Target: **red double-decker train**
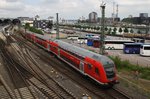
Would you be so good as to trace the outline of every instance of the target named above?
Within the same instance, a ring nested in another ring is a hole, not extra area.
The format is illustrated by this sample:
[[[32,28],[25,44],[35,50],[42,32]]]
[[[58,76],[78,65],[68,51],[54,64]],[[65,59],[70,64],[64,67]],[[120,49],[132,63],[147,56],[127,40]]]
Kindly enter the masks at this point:
[[[46,50],[51,52],[57,56],[59,58],[68,64],[79,72],[86,76],[90,77],[93,80],[97,82],[102,85],[113,85],[117,82],[116,70],[114,62],[109,58],[103,55],[98,54],[90,51],[73,45],[60,40],[51,40],[47,37],[40,35],[36,34],[26,33],[25,35],[26,39],[27,39],[33,42]]]

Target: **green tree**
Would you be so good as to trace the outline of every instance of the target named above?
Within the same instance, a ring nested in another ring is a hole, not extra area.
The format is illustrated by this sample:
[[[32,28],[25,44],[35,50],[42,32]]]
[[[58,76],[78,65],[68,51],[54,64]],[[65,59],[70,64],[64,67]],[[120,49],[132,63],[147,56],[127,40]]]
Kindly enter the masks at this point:
[[[108,29],[109,28],[105,27],[105,31],[108,31]]]
[[[117,28],[115,26],[113,30],[115,33],[117,30]]]
[[[112,35],[116,35],[117,28],[115,26],[112,33]]]
[[[127,33],[129,32],[128,28],[126,27],[125,26],[124,32]]]
[[[96,28],[98,27],[94,26],[94,30],[98,29]]]
[[[100,30],[100,27],[98,25],[97,30]]]
[[[28,23],[26,23],[25,26],[25,32],[26,34],[26,30],[30,28],[30,24]]]
[[[110,35],[112,30],[113,29],[109,28],[108,33]]]
[[[122,32],[122,28],[120,26],[119,31],[120,35]]]
[[[30,24],[28,23],[25,24],[25,29],[29,29],[30,28]]]
[[[139,30],[136,32],[139,34],[141,34],[141,31]]]
[[[133,29],[130,29],[130,33],[134,33]]]
[[[81,29],[79,30],[81,30],[82,26],[81,28],[81,25],[76,26]]]

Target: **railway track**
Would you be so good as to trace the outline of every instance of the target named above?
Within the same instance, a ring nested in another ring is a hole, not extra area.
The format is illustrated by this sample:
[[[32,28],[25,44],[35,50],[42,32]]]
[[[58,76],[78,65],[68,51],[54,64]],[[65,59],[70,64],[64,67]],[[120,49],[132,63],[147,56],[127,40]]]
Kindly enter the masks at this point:
[[[11,79],[14,86],[14,91],[15,97],[16,99],[21,98],[21,99],[25,98],[29,98],[34,99],[36,98],[33,91],[30,87],[26,80],[22,75],[20,71],[17,66],[19,65],[15,64],[15,63],[10,54],[6,49],[7,48],[3,47],[2,52],[1,54],[3,59],[5,63],[5,65],[7,69],[9,75]],[[27,89],[26,92],[22,89]]]
[[[26,49],[22,48],[22,53],[24,54],[24,58],[26,62],[27,65],[28,63],[28,68],[30,68],[33,72],[31,73],[35,76],[34,77],[38,78],[38,82],[39,82],[41,83],[37,83],[37,81],[36,81],[32,79],[32,81],[30,78],[30,83],[33,85],[38,85],[36,84],[40,85],[37,87],[41,86],[40,89],[41,90],[49,94],[50,96],[48,97],[53,96],[52,98],[61,99],[61,98],[68,99],[74,99],[75,97],[74,95],[69,92],[62,86],[60,86],[62,85],[58,83],[60,82],[55,81],[53,78],[48,75],[43,71],[41,70],[43,69],[39,68],[38,64],[32,57]]]
[[[69,92],[67,91],[69,90],[67,90],[58,82],[51,76],[44,72],[43,69],[41,69],[39,65],[36,61],[32,56],[28,50],[26,50],[26,52],[28,55],[29,56],[28,59],[32,60],[32,61],[37,68],[44,74],[47,78],[44,79],[49,79],[51,84],[52,86],[53,84],[53,88],[61,94],[63,95],[61,96],[68,96],[69,95],[73,98],[75,98],[75,96]],[[67,98],[71,98],[69,97],[64,97]],[[57,86],[54,86],[55,85]]]
[[[129,97],[125,94],[124,93],[119,91],[115,89],[102,89],[100,85],[96,84],[95,83],[91,85],[91,83],[93,83],[91,80],[89,84],[89,79],[87,80],[83,79],[86,77],[78,77],[80,76],[84,76],[80,74],[75,73],[77,72],[73,70],[71,70],[73,69],[68,66],[66,67],[67,66],[63,66],[63,69],[58,66],[62,65],[57,63],[59,63],[57,59],[57,62],[56,59],[50,58],[51,56],[49,58],[49,55],[45,54],[42,52],[37,50],[37,48],[35,49],[31,46],[33,45],[28,45],[26,42],[26,47],[32,51],[35,55],[50,65],[54,68],[59,72],[71,79],[72,81],[83,87],[88,91],[89,91],[94,94],[98,96],[103,99],[103,98],[108,99],[130,99],[130,97]],[[53,63],[49,62],[50,60],[54,62]],[[72,72],[74,71],[74,73]],[[45,57],[42,57],[43,56]]]
[[[0,74],[0,85],[1,83],[0,90],[0,98],[4,99],[8,98],[6,99],[15,99],[15,97],[11,90],[2,76]]]
[[[37,75],[34,74],[34,75],[25,68],[22,67],[25,67],[20,65],[22,64],[19,64],[16,60],[12,58],[13,56],[9,53],[5,50],[7,49],[3,49],[1,55],[2,53],[3,59],[7,64],[7,68],[9,72],[11,78],[14,86],[15,88],[15,98],[17,99],[19,98],[24,99],[28,99],[28,98],[32,99],[36,99],[38,97],[33,94],[33,92],[32,94],[33,90],[37,92],[42,94],[42,96],[43,97],[39,96],[40,98],[59,99],[63,99],[65,98],[70,99],[74,99],[74,97],[69,94],[71,96],[67,96],[65,97],[60,95],[60,92],[59,95],[57,91],[60,89],[56,89],[58,90],[52,88],[50,89],[51,88],[46,86],[48,86],[47,84],[48,83],[42,82],[46,80],[41,77],[41,79],[39,79],[40,77],[38,79]],[[31,75],[33,76],[32,79],[28,79],[30,78],[26,75]],[[30,85],[34,86],[34,89],[30,89],[29,86],[32,86]],[[23,83],[23,86],[19,84],[22,83]],[[52,85],[49,85],[49,87],[50,86]],[[9,41],[10,43],[10,40]],[[23,81],[20,81],[21,80]],[[22,88],[23,87],[25,88]],[[25,93],[27,94],[24,94]]]

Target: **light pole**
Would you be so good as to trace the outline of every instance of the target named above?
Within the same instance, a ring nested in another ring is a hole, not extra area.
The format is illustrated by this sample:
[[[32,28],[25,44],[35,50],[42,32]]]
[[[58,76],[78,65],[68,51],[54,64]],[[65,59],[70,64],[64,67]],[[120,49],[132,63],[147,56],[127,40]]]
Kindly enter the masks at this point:
[[[58,13],[56,13],[56,21],[57,19],[56,26],[56,31],[57,31],[56,35],[56,39],[59,39],[59,24]]]
[[[100,6],[102,10],[102,14],[101,25],[101,29],[100,42],[100,52],[99,53],[103,55],[104,55],[105,51],[105,4],[103,2],[101,6]]]

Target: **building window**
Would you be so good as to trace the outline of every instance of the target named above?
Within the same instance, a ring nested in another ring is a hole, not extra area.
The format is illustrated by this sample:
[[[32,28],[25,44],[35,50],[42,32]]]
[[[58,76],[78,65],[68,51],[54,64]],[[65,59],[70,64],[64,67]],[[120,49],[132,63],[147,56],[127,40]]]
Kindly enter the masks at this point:
[[[95,72],[98,76],[99,74],[99,69],[97,68],[95,68]]]

